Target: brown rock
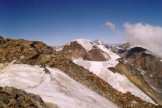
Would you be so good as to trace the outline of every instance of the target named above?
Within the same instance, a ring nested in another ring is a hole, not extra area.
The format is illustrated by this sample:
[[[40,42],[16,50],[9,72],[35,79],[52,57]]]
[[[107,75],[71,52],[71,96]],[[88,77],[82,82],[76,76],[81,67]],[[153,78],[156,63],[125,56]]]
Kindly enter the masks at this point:
[[[11,87],[0,87],[0,108],[47,108],[47,107],[43,101],[39,96],[32,94],[27,93],[19,89],[18,89]]]
[[[65,45],[62,52],[67,56],[65,57],[70,59],[75,58],[82,58],[86,60],[97,61],[105,61],[111,58],[110,57],[107,53],[106,53],[98,48],[94,46],[95,47],[91,50],[87,52],[82,46],[75,41],[73,42],[71,42],[70,45]]]
[[[10,62],[14,60],[15,60],[19,63],[23,63],[27,61],[30,62],[36,61],[39,57],[40,56],[44,54],[50,54],[55,52],[52,48],[41,42],[37,41],[30,41],[19,39],[18,40],[14,39],[8,39],[0,38],[0,62]]]
[[[126,54],[125,58],[123,58],[127,60],[127,64],[134,65],[132,66],[136,69],[139,69],[143,71],[142,73],[141,71],[141,73],[145,79],[150,85],[154,87],[156,91],[160,93],[159,91],[162,91],[162,61],[161,63],[160,58],[150,53],[150,54],[145,52],[148,50],[139,47],[135,47],[135,48],[130,49]],[[162,96],[162,93],[161,94]]]
[[[110,56],[108,54],[97,48],[92,48],[94,49],[90,50],[84,58],[84,59],[88,60],[97,61],[105,61],[110,59]]]

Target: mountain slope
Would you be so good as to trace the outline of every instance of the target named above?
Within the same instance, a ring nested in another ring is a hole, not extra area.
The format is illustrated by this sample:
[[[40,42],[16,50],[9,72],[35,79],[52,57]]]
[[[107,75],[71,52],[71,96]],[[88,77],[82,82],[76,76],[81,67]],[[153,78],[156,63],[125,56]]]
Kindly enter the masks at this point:
[[[161,65],[160,58],[156,56],[151,52],[146,49],[139,47],[134,47],[129,49],[122,55],[124,56],[120,59],[120,63],[116,66],[117,71],[125,75],[140,88],[152,98],[157,102],[157,103],[162,104],[161,84]]]
[[[32,94],[27,93],[22,90],[11,87],[0,87],[0,108],[48,108],[41,98],[39,96]],[[52,107],[55,108],[57,107]]]
[[[28,92],[40,95],[45,102],[48,103],[55,105],[55,102],[59,108],[68,108],[66,107],[73,108],[117,108],[117,106],[112,103],[101,96],[90,90],[69,77],[63,72],[55,68],[47,68],[48,72],[45,72],[44,69],[39,67],[40,66],[35,66],[20,64],[10,64],[2,70],[1,69],[0,76],[0,85],[3,86],[11,86],[16,87],[20,89],[22,89]]]
[[[129,76],[123,74],[119,74],[120,71],[117,71],[119,73],[112,73],[117,70],[114,68],[118,62],[119,56],[106,47],[103,43],[99,42],[95,42],[80,40],[89,43],[85,43],[93,46],[87,49],[77,40],[65,45],[61,50],[57,50],[41,42],[33,41],[20,40],[8,39],[1,38],[0,43],[0,53],[1,57],[0,60],[1,64],[0,69],[2,72],[0,75],[1,78],[0,83],[3,86],[8,85],[20,88],[29,91],[27,92],[37,93],[47,102],[52,105],[55,101],[57,105],[64,108],[66,105],[70,107],[85,108],[102,108],[100,107],[106,108],[110,105],[111,107],[132,108],[159,108],[162,106],[154,104],[154,103],[145,93],[140,91],[134,83],[133,81],[129,80]],[[86,65],[81,66],[80,61],[86,63]],[[120,78],[116,80],[115,78]],[[35,65],[37,66],[30,66]],[[96,106],[95,101],[97,104]]]

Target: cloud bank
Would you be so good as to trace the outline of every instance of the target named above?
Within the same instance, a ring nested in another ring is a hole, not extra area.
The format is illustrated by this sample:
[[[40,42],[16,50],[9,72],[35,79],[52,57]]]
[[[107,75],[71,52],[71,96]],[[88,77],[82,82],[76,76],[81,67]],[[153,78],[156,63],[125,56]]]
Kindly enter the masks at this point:
[[[127,23],[124,25],[126,37],[127,41],[134,45],[143,47],[151,51],[155,54],[162,57],[162,27],[149,25],[149,24],[138,23],[134,24]]]
[[[111,23],[113,22],[107,21],[105,24],[105,26],[109,28],[112,32],[115,32],[116,31],[116,27],[115,24]]]

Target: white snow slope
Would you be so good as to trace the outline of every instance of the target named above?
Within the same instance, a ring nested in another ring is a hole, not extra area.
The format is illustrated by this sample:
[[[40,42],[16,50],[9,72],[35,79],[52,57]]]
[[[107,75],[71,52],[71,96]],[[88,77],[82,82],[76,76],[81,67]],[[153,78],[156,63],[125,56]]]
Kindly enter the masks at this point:
[[[153,103],[155,102],[143,92],[130,81],[129,80],[127,77],[121,74],[117,73],[115,73],[109,70],[108,67],[114,67],[118,63],[117,59],[120,57],[111,51],[112,50],[107,49],[103,46],[99,46],[99,47],[110,55],[111,59],[107,61],[104,62],[100,61],[102,62],[93,61],[89,61],[81,59],[77,59],[73,60],[73,62],[81,66],[100,77],[100,78],[104,80],[108,83],[114,88],[123,93],[130,92],[134,95],[141,98],[142,99],[148,102]]]
[[[44,70],[38,66],[34,66],[22,64],[11,64],[1,70],[0,73],[0,86],[10,86],[25,90],[25,91],[36,94],[40,95],[44,101],[50,103],[57,104],[59,108],[117,108],[117,106],[108,100],[94,92],[72,79],[61,71],[55,68],[48,68],[49,72],[50,73],[44,72]]]
[[[85,51],[89,51],[93,48],[93,44],[90,40],[82,39],[77,39],[73,41],[79,42],[77,43],[79,44],[85,49],[87,50]]]

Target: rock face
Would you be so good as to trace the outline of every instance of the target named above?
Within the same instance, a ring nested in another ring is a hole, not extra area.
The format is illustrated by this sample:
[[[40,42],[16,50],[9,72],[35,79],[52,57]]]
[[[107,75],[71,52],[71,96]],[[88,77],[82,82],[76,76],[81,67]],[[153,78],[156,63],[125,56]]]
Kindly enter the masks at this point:
[[[45,104],[39,96],[27,93],[19,89],[11,88],[13,87],[0,87],[0,108],[47,108]]]
[[[122,74],[126,76],[127,76],[128,79],[132,82],[143,91],[157,103],[161,105],[162,105],[162,99],[161,95],[152,88],[146,81],[140,73],[141,72],[132,66],[128,64],[120,63],[116,66],[116,70]]]
[[[145,49],[138,47],[136,47],[131,49],[126,53],[126,55],[124,59],[127,60],[128,64],[132,64],[134,67],[135,68],[139,70],[142,70],[141,73],[144,77],[147,82],[152,85],[154,89],[155,87],[155,90],[159,91],[162,95],[162,92],[161,93],[160,91],[162,91],[162,62],[161,63],[160,58],[150,53]]]
[[[71,59],[72,58],[82,58],[86,60],[97,61],[105,61],[109,59],[110,57],[107,53],[98,48],[97,46],[92,43],[88,43],[91,44],[92,44],[92,48],[88,50],[85,49],[87,48],[85,48],[80,44],[76,41],[71,42],[69,45],[65,45],[62,52],[65,53],[66,57]]]
[[[108,55],[108,54],[96,47],[92,48],[89,52],[88,50],[88,53],[85,57],[84,59],[92,61],[104,61],[109,60],[107,59],[111,57]]]
[[[66,55],[66,57],[70,59],[73,58],[78,58],[82,57],[83,58],[87,55],[87,51],[79,44],[75,41],[73,43],[72,41],[69,45],[65,45],[62,52]]]
[[[160,60],[160,58],[154,55],[146,49],[139,47],[134,47],[124,52],[123,57],[119,60],[121,60],[121,63],[116,66],[116,69],[123,74],[124,74],[133,82],[140,88],[143,90],[154,99],[157,103],[162,104],[162,67],[162,63]]]

